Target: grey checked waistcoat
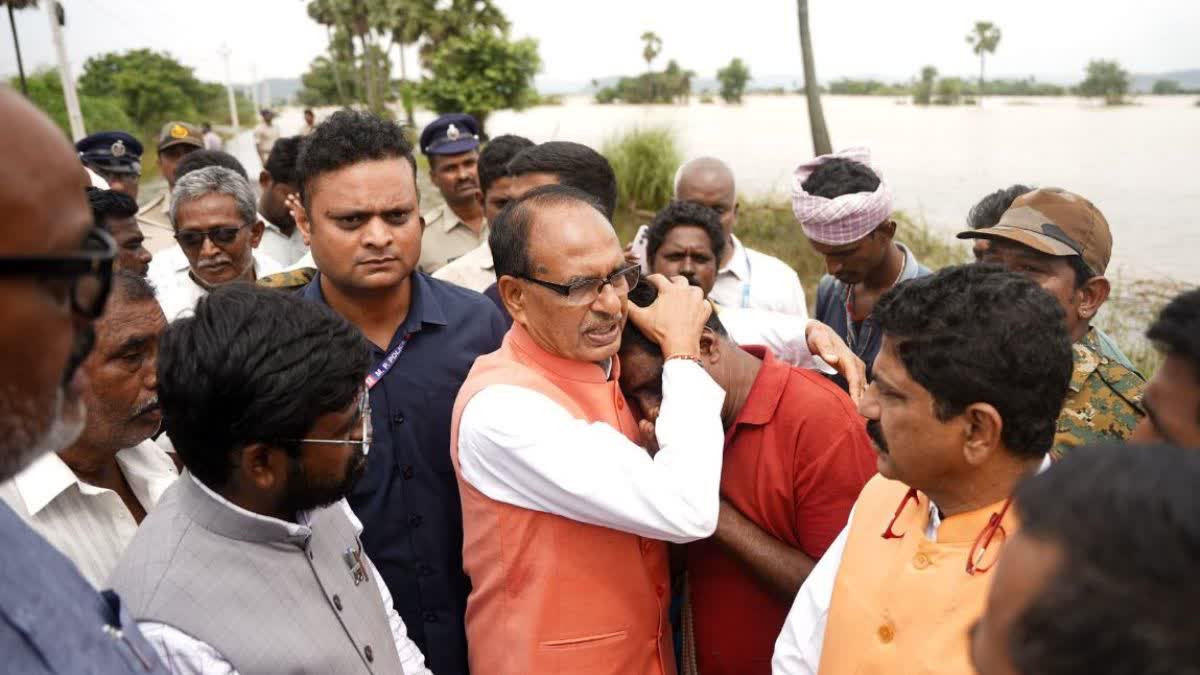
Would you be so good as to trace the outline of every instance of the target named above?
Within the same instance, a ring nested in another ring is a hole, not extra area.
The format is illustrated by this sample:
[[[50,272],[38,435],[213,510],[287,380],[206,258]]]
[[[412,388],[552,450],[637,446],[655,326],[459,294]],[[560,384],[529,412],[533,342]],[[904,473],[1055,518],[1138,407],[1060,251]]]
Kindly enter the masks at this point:
[[[289,534],[284,524],[253,518],[213,499],[186,472],[164,495],[139,528],[110,580],[138,621],[154,621],[171,626],[215,648],[243,675],[403,673],[373,570],[356,577],[351,566],[358,561],[346,553],[363,550],[350,520],[338,505],[314,511],[308,528],[298,534]]]

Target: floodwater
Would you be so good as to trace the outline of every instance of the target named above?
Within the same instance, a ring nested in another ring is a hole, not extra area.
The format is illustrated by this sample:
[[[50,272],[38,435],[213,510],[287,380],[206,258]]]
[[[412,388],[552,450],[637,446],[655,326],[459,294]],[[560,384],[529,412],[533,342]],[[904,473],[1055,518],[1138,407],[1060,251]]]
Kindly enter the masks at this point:
[[[1114,254],[1108,275],[1200,282],[1200,124],[1196,97],[1141,97],[1136,105],[1108,108],[1075,98],[988,98],[983,106],[916,107],[896,98],[824,96],[823,105],[835,149],[864,144],[872,149],[875,163],[897,195],[897,206],[949,234],[963,227],[967,210],[984,194],[1014,183],[1063,187],[1091,199],[1106,216],[1113,230]],[[750,196],[789,195],[791,169],[813,155],[805,102],[801,96],[749,96],[742,105],[692,103],[686,106],[595,105],[586,97],[570,97],[563,105],[495,113],[488,121],[488,134],[517,133],[536,141],[573,140],[599,148],[608,137],[633,126],[668,125],[677,131],[685,156],[714,155],[727,161],[736,173],[740,193]],[[429,113],[417,115],[421,125],[433,118]]]

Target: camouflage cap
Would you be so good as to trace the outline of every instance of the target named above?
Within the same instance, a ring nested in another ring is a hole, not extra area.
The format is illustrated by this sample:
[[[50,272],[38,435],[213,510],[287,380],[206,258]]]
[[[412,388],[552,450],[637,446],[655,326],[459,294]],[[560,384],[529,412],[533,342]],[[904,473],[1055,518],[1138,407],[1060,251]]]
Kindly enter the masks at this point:
[[[162,128],[159,135],[157,149],[161,151],[169,147],[182,144],[191,145],[200,148],[204,148],[204,143],[201,131],[195,126],[189,123],[178,121],[172,121],[166,123]]]
[[[1089,200],[1060,188],[1046,187],[1029,192],[1016,198],[994,227],[959,232],[957,238],[1007,239],[1052,256],[1080,256],[1085,264],[1097,275],[1103,275],[1110,260],[1112,248],[1112,238],[1109,225],[1101,212]]]

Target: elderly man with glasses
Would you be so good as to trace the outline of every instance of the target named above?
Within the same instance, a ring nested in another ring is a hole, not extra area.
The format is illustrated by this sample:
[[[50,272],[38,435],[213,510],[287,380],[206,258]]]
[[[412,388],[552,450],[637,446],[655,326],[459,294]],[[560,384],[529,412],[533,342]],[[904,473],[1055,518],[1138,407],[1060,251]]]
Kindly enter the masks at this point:
[[[256,251],[263,235],[264,225],[257,215],[255,194],[249,183],[233,170],[218,166],[211,166],[188,173],[178,180],[172,192],[169,217],[174,229],[174,237],[188,261],[188,267],[174,271],[158,288],[159,300],[168,322],[194,308],[198,300],[216,287],[235,281],[253,282],[260,277],[280,271],[276,262]]]
[[[776,674],[855,673],[968,673],[967,629],[981,615],[993,574],[989,571],[1018,524],[1010,507],[1014,487],[1021,478],[1047,467],[1058,414],[1067,392],[1072,366],[1071,349],[1062,310],[1052,296],[1024,277],[992,265],[955,266],[899,285],[882,297],[873,312],[882,333],[881,349],[873,365],[874,379],[859,407],[876,450],[878,475],[865,485],[843,530],[805,580],[776,644],[772,670]]]
[[[578,672],[648,675],[676,672],[668,613],[670,596],[666,541],[686,542],[709,537],[716,527],[723,441],[721,410],[725,394],[699,365],[700,334],[712,310],[700,291],[681,278],[648,277],[659,290],[659,299],[647,309],[627,303],[628,292],[639,283],[640,267],[625,261],[617,235],[593,197],[567,185],[546,185],[528,192],[502,210],[490,233],[500,296],[515,321],[499,351],[479,357],[458,395],[454,410],[451,447],[458,474],[464,521],[463,564],[472,581],[466,617],[471,670],[502,675]],[[633,320],[664,352],[662,409],[655,422],[636,420],[618,385],[620,365],[617,355],[625,320]]]
[[[194,314],[169,325],[161,340],[158,374],[165,428],[186,470],[143,522],[111,578],[145,634],[173,672],[312,673],[382,672],[427,675],[422,653],[409,638],[380,574],[362,550],[362,526],[344,499],[364,472],[371,440],[369,400],[364,380],[369,370],[369,348],[358,330],[328,309],[285,292],[238,284],[222,288],[199,302]]]

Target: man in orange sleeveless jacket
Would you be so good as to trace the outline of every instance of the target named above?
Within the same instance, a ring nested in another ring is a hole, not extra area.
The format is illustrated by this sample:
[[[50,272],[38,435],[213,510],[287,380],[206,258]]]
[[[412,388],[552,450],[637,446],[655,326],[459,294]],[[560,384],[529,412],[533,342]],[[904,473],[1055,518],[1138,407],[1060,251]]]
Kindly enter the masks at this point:
[[[1018,525],[1010,505],[1014,485],[1023,477],[1047,465],[1058,415],[1070,381],[1073,354],[1059,303],[1032,281],[991,264],[953,267],[900,284],[881,299],[874,312],[883,333],[881,350],[873,365],[874,379],[859,407],[878,452],[878,475],[864,487],[846,526],[802,586],[775,647],[773,673],[952,674],[968,672],[968,627],[980,616],[993,575],[989,570]]]
[[[479,358],[459,393],[452,420],[451,452],[458,472],[464,519],[464,567],[472,582],[466,617],[471,671],[499,675],[672,675],[676,669],[667,614],[670,599],[666,541],[686,542],[709,537],[716,528],[723,439],[720,415],[725,394],[698,364],[700,335],[711,310],[700,289],[652,275],[661,297],[649,309],[631,306],[626,295],[639,282],[640,267],[625,262],[616,233],[591,196],[568,186],[549,185],[530,191],[501,211],[489,235],[502,300],[515,321],[500,350]],[[616,356],[627,317],[668,354],[663,373],[663,406],[655,424],[636,421],[617,384],[621,368]]]

